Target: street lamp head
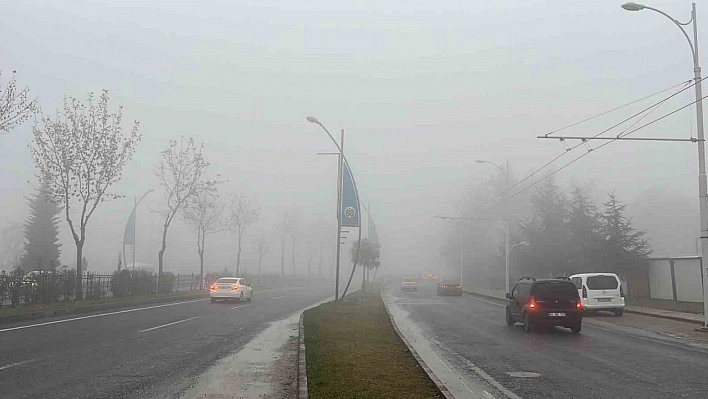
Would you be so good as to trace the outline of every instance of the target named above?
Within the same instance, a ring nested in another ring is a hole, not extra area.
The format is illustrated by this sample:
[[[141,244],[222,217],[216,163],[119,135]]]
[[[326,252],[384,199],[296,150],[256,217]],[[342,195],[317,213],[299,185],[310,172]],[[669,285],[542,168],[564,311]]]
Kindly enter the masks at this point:
[[[474,162],[481,164],[485,163],[488,161],[481,160],[477,160]]]
[[[308,116],[306,119],[308,122],[318,124],[318,125],[321,124],[318,119],[313,116]]]
[[[628,3],[624,3],[621,7],[626,10],[629,11],[639,11],[643,10],[646,6],[645,5],[632,2],[626,2]]]
[[[528,246],[530,245],[529,242],[525,241],[523,241],[519,243],[519,245],[524,246]]]

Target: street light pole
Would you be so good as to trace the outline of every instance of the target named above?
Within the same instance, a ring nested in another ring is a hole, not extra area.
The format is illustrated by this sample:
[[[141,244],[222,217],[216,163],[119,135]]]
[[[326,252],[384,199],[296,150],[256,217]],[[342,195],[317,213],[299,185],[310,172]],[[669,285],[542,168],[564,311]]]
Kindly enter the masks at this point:
[[[504,220],[505,226],[505,289],[507,293],[510,292],[510,287],[509,256],[510,250],[509,246],[510,236],[510,220]],[[506,164],[506,168],[503,168],[493,162],[485,160],[477,160],[474,162],[481,164],[487,163],[492,165],[496,167],[499,171],[503,173],[505,177],[505,193],[509,188],[509,162],[507,157]],[[508,211],[507,216],[508,218]]]
[[[622,8],[628,11],[640,11],[646,9],[654,11],[668,18],[681,30],[691,49],[694,67],[694,83],[695,87],[697,128],[699,173],[699,211],[701,234],[701,254],[703,290],[704,316],[703,329],[708,329],[708,210],[708,185],[706,176],[705,148],[702,97],[702,81],[698,45],[696,4],[692,4],[691,20],[693,29],[693,42],[683,26],[689,24],[680,22],[661,10],[641,4],[631,2],[622,4]]]
[[[463,287],[465,286],[463,278],[464,262],[464,255],[463,251],[464,247],[463,245],[464,241],[464,225],[462,221],[460,221],[460,283]]]

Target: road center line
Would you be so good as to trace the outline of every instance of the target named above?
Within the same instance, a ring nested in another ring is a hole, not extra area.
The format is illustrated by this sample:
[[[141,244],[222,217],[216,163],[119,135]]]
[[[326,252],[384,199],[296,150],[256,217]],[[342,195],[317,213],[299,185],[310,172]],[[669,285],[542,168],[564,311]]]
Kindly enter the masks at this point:
[[[33,362],[35,360],[31,359],[33,360],[28,360],[15,363],[0,367],[0,371],[14,367],[22,365]]]
[[[0,333],[5,332],[24,329],[55,324],[81,320],[94,318],[118,314],[133,312],[152,309],[197,302],[209,300],[207,299],[196,299],[198,300],[193,300],[146,307],[110,312],[101,314],[78,317],[35,324],[4,329],[0,330]]]
[[[236,309],[250,305],[251,305],[250,303],[248,304],[241,305],[234,307],[230,308],[233,310]]]
[[[189,318],[182,320],[173,322],[158,326],[138,331],[140,333],[147,332],[151,331],[170,326],[188,321],[198,318],[200,316],[196,316],[194,317]]]

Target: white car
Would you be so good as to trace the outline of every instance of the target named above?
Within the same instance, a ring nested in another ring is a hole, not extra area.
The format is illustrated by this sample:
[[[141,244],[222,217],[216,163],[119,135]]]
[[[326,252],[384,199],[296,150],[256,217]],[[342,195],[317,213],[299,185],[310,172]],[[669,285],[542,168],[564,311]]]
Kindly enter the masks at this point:
[[[584,309],[589,310],[604,310],[613,312],[617,316],[622,316],[625,305],[625,297],[621,282],[618,276],[613,273],[586,273],[584,274],[577,274],[570,276],[570,280],[574,283],[578,291]]]
[[[232,299],[240,301],[247,300],[252,302],[253,290],[250,284],[243,278],[229,277],[225,277],[219,279],[210,286],[210,295],[211,303],[215,303],[219,299],[224,300],[228,300]]]
[[[400,289],[403,291],[404,290],[410,290],[417,291],[417,283],[416,279],[412,278],[404,278],[401,283]]]

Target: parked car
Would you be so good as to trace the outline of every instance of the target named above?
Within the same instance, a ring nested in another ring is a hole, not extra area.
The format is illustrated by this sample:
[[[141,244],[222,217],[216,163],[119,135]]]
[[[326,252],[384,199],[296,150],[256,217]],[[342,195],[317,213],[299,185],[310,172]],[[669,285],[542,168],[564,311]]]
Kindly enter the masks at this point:
[[[585,273],[570,276],[570,280],[575,284],[582,302],[583,306],[586,311],[593,310],[604,310],[613,312],[617,317],[622,316],[625,305],[625,296],[620,279],[615,273]]]
[[[450,295],[457,296],[462,296],[462,285],[458,282],[450,280],[443,280],[443,282],[438,284],[437,289],[437,296],[446,296]]]
[[[582,325],[582,313],[583,307],[575,285],[568,279],[549,279],[537,280],[532,277],[524,277],[518,281],[510,293],[505,294],[508,300],[506,307],[506,322],[508,326],[512,326],[517,322],[523,322],[525,332],[529,332],[537,325],[563,326],[570,329],[574,333],[580,333]]]
[[[404,278],[401,283],[400,288],[401,291],[406,290],[410,290],[417,291],[417,283],[416,279],[412,278]]]
[[[253,291],[251,285],[247,282],[245,278],[226,277],[220,278],[210,286],[210,295],[211,303],[214,303],[220,299],[225,301],[230,300],[237,300],[240,302],[244,300],[252,301],[253,297]]]

